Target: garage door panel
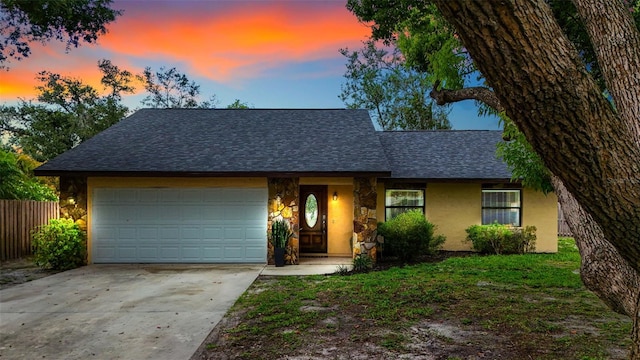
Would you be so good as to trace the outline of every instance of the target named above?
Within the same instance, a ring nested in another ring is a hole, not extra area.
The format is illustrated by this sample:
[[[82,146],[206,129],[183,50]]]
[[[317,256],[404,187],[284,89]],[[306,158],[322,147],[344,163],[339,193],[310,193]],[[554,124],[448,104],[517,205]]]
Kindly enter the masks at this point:
[[[207,240],[221,240],[222,238],[222,228],[220,227],[212,227],[204,226],[203,229],[203,238]]]
[[[176,204],[181,202],[181,191],[175,191],[175,189],[160,189],[158,194],[159,196],[159,202],[161,203],[172,204],[170,203]]]
[[[118,239],[124,240],[127,241],[135,241],[137,238],[137,229],[135,228],[121,227],[122,228],[118,228]]]
[[[115,258],[117,249],[116,246],[102,245],[98,245],[98,246],[94,248],[94,253],[97,254],[93,256],[98,256],[101,258]]]
[[[136,246],[119,245],[117,248],[116,255],[119,260],[124,261],[133,261],[137,259],[138,258],[138,254]]]
[[[244,228],[225,227],[224,230],[224,239],[228,241],[239,240],[241,240],[245,238]]]
[[[136,221],[137,224],[153,224],[158,223],[159,213],[159,209],[157,205],[150,205],[144,204],[146,205],[140,205],[134,208],[137,212]]]
[[[101,263],[145,262],[190,262],[195,263],[218,262],[224,263],[235,262],[266,262],[267,189],[238,189],[218,188],[196,189],[100,189],[94,189],[92,203],[92,262]]]
[[[180,238],[183,240],[188,240],[195,239],[193,240],[203,239],[202,230],[200,227],[183,227],[181,230],[181,234]]]
[[[158,237],[158,231],[157,227],[144,226],[140,226],[139,228],[138,226],[138,239],[142,241],[150,241],[155,242],[155,241]]]
[[[138,202],[139,201],[138,196],[139,192],[135,189],[121,189],[121,191],[115,192],[113,198],[116,201],[111,201],[118,204],[134,204]]]
[[[201,253],[203,249],[199,246],[183,246],[182,249],[182,259],[188,261],[192,261],[190,260],[196,261],[200,259],[202,255]]]
[[[159,226],[158,228],[158,232],[159,234],[158,239],[162,241],[163,242],[167,241],[171,243],[175,241],[176,239],[180,239],[180,231],[179,227],[175,226]]]
[[[240,246],[225,246],[224,249],[224,258],[233,261],[240,261],[240,259],[244,258],[244,248]]]
[[[203,256],[206,258],[217,260],[222,260],[223,248],[222,246],[204,246],[203,249]]]
[[[159,200],[159,193],[157,189],[139,189],[136,194],[137,198],[137,203],[142,204],[157,204]]]
[[[160,258],[164,261],[173,262],[177,262],[180,258],[180,247],[176,245],[172,246],[162,245],[160,249]]]
[[[142,245],[137,248],[138,250],[138,257],[143,260],[152,260],[157,258],[158,256],[158,251],[157,246],[146,246]]]

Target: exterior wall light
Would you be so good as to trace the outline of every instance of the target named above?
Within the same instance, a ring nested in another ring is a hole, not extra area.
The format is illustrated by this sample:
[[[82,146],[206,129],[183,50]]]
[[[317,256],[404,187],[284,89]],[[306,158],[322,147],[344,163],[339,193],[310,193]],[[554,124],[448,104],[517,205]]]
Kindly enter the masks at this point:
[[[338,195],[337,191],[334,191],[333,196],[334,197],[332,197],[334,201],[337,201],[338,197]]]

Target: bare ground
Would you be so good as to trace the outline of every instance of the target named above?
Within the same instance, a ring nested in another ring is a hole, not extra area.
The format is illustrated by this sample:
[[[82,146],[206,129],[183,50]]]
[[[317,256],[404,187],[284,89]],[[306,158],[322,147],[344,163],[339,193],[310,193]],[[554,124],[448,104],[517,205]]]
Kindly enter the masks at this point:
[[[1,262],[0,271],[0,290],[4,289],[34,280],[49,276],[59,272],[55,270],[44,270],[35,265],[31,258],[26,258],[22,259],[14,259]]]

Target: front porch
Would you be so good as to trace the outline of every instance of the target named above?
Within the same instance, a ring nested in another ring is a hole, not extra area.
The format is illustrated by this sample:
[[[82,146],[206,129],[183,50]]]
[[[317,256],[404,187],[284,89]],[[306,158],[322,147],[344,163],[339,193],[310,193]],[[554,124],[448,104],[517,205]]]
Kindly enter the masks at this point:
[[[289,223],[292,233],[286,247],[285,256],[285,263],[291,265],[316,264],[342,265],[351,264],[353,257],[364,252],[375,260],[375,239],[373,239],[377,225],[377,177],[284,177],[282,178],[268,178],[268,215],[267,230],[269,234],[273,221],[284,220]],[[267,258],[269,266],[274,264],[273,245],[269,241]],[[329,263],[339,261],[335,264]]]

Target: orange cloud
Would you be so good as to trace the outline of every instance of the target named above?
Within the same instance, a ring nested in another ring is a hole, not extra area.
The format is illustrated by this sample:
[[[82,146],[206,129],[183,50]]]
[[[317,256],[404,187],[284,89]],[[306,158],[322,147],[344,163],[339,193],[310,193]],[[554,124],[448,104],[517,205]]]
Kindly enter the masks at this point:
[[[344,8],[344,3],[331,1],[177,1],[170,2],[153,1],[126,1],[114,3],[116,8],[124,8],[125,14],[109,25],[109,33],[99,38],[97,44],[86,44],[65,54],[63,43],[51,42],[43,46],[37,43],[32,44],[33,55],[25,60],[11,62],[9,71],[0,71],[0,101],[14,100],[18,97],[31,98],[35,96],[35,76],[38,71],[46,70],[77,78],[100,89],[100,74],[96,64],[99,59],[106,58],[122,68],[139,73],[146,64],[155,68],[161,64],[170,67],[175,66],[191,78],[199,76],[236,86],[245,80],[266,75],[273,69],[292,63],[340,58],[338,49],[344,47],[357,47],[370,33],[369,28],[359,23],[355,17]],[[328,75],[340,75],[341,69],[326,69],[319,72]],[[308,76],[319,76],[317,72]]]
[[[229,81],[234,78],[260,75],[247,70],[254,66],[258,69],[269,68],[269,64],[277,65],[287,61],[307,61],[336,56],[339,48],[347,46],[357,46],[369,33],[369,29],[358,22],[354,16],[347,11],[342,3],[331,2],[327,3],[313,2],[294,3],[254,2],[238,2],[223,9],[199,9],[211,7],[211,3],[187,3],[194,6],[183,9],[162,9],[146,12],[139,12],[135,9],[125,9],[125,14],[111,29],[110,33],[100,40],[101,46],[122,55],[151,58],[186,63],[200,75],[219,81]]]

